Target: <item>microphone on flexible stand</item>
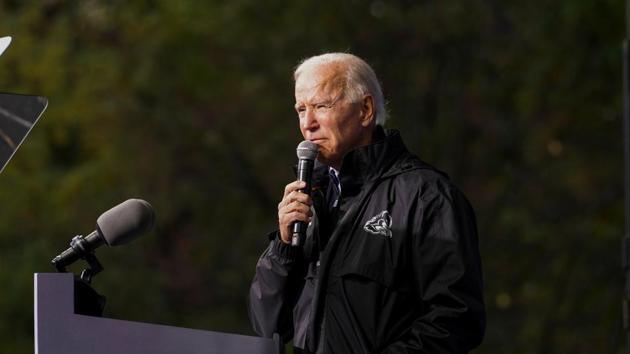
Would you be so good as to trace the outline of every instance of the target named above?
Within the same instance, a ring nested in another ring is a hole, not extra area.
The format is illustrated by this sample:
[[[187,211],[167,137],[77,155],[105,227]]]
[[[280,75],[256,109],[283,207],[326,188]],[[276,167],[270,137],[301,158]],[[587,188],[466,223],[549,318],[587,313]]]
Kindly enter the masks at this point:
[[[297,170],[298,180],[306,182],[306,186],[298,191],[310,195],[312,174],[314,165],[314,161],[318,153],[318,146],[311,141],[305,140],[300,143],[296,149],[298,160],[298,166]],[[302,221],[297,221],[293,223],[292,230],[293,230],[291,244],[294,247],[300,247],[302,246],[307,227],[306,223]]]
[[[128,243],[140,235],[151,230],[154,224],[155,218],[154,212],[152,206],[146,201],[139,199],[129,199],[110,209],[99,216],[96,223],[96,230],[86,236],[75,236],[70,243],[70,247],[61,253],[52,260],[52,264],[61,272],[65,272],[65,268],[80,259],[84,259],[95,268],[85,274],[85,280],[89,283],[91,277],[102,269],[102,268],[94,256],[94,250],[102,245],[115,246]]]
[[[70,247],[54,258],[51,262],[59,272],[65,272],[68,266],[80,259],[85,260],[88,264],[88,268],[84,269],[79,276],[74,278],[74,312],[78,314],[101,317],[106,303],[106,298],[95,291],[90,285],[93,277],[104,269],[94,254],[94,250],[103,245],[115,246],[127,243],[131,241],[141,234],[150,231],[154,225],[155,215],[152,206],[146,201],[139,199],[129,199],[110,209],[99,216],[96,223],[96,230],[85,237],[80,235],[73,238],[70,243]]]

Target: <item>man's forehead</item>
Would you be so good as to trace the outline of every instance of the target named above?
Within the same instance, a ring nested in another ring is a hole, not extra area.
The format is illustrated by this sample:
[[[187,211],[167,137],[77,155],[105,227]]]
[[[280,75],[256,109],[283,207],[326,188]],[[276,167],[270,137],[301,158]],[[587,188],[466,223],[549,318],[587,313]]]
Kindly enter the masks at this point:
[[[345,85],[344,78],[341,67],[337,65],[327,64],[307,68],[297,77],[295,85],[295,91],[296,99],[308,99],[319,94],[330,94],[343,89]]]

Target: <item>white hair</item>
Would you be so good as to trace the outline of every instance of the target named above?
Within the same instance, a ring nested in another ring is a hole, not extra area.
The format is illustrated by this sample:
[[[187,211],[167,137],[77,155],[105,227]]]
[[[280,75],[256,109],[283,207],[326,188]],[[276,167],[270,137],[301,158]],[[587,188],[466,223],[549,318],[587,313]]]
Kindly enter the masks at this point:
[[[384,125],[387,118],[387,112],[385,106],[385,101],[380,84],[373,69],[362,59],[354,55],[346,53],[326,53],[305,59],[299,64],[294,73],[294,80],[297,80],[300,75],[307,69],[329,64],[341,64],[345,66],[343,72],[345,76],[345,93],[351,102],[358,102],[363,96],[367,94],[371,95],[374,101],[375,112],[374,117],[377,125]]]

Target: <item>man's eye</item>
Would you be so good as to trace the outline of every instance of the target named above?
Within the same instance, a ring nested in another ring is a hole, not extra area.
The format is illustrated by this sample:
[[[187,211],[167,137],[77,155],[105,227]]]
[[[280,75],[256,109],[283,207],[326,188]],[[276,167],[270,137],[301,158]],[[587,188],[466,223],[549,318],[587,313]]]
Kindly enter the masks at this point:
[[[318,110],[331,108],[329,104],[325,104],[321,103],[323,104],[317,104],[316,107]]]

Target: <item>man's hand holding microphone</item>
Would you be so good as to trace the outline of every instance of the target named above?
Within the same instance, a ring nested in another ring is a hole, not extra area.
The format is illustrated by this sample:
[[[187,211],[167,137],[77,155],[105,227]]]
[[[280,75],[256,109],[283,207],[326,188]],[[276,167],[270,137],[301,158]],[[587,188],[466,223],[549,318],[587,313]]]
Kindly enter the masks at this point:
[[[302,246],[306,231],[307,226],[312,217],[312,200],[310,196],[311,184],[311,180],[315,158],[317,157],[318,149],[317,145],[306,139],[297,146],[298,166],[297,172],[298,176],[298,180],[288,184],[285,188],[283,198],[278,205],[278,217],[280,237],[282,242],[297,247]]]

